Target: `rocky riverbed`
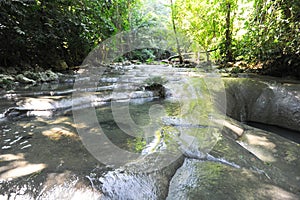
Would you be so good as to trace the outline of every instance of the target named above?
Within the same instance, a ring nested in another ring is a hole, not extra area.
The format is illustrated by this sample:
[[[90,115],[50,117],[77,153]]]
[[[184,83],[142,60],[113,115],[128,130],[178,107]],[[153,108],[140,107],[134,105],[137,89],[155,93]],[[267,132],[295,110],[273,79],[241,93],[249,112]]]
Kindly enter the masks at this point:
[[[42,88],[37,84],[29,89],[20,87],[13,91],[2,91],[1,105],[2,113],[0,121],[1,131],[0,180],[0,197],[10,199],[70,199],[74,198],[89,199],[300,199],[299,144],[273,133],[246,125],[239,121],[255,121],[279,125],[290,129],[299,130],[299,83],[288,83],[260,78],[222,78],[215,72],[210,73],[195,69],[172,68],[167,66],[158,66],[132,65],[125,67],[111,67],[94,82],[83,74],[75,77],[75,88],[71,80],[53,87],[51,83]],[[100,125],[107,138],[118,148],[132,153],[130,159],[124,161],[124,157],[115,157],[99,139],[98,128],[94,126],[94,122]],[[92,136],[92,140],[88,140],[82,133]],[[226,111],[230,117],[225,116]]]

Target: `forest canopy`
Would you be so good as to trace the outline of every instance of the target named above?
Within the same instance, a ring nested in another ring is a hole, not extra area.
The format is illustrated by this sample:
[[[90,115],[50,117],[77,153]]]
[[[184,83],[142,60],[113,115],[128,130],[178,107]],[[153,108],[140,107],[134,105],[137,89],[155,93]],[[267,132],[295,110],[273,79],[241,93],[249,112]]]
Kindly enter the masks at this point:
[[[278,0],[175,0],[69,0],[53,0],[49,1],[35,0],[0,0],[0,67],[14,67],[39,66],[45,68],[50,68],[62,61],[66,62],[68,66],[80,65],[88,53],[102,41],[118,33],[140,28],[155,27],[159,28],[163,27],[168,29],[170,34],[174,34],[174,27],[176,32],[176,39],[189,46],[180,45],[176,47],[176,41],[171,41],[175,49],[185,52],[210,52],[211,59],[219,63],[223,63],[242,61],[249,63],[263,63],[263,67],[278,66],[280,72],[284,71],[300,75],[299,63],[300,43],[300,2],[295,0],[288,1]]]
[[[256,63],[260,62],[272,65],[277,65],[286,68],[282,70],[291,70],[290,73],[295,70],[300,74],[299,64],[300,42],[300,1],[264,0],[225,0],[221,1],[213,0],[209,1],[203,0],[177,0],[176,5],[178,26],[181,32],[196,44],[193,48],[195,52],[200,49],[207,51],[214,49],[219,49],[214,54],[214,58],[224,62],[245,61],[249,63]]]

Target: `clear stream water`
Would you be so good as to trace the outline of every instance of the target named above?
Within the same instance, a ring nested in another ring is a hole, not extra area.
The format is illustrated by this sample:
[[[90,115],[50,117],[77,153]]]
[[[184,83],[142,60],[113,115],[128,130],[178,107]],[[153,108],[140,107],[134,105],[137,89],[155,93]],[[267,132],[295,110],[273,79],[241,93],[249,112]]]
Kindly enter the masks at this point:
[[[122,199],[120,192],[124,192],[124,199],[134,193],[133,199],[163,199],[167,195],[169,182],[176,170],[168,172],[163,172],[164,181],[160,182],[161,191],[152,189],[158,187],[149,185],[152,179],[148,177],[140,178],[119,174],[118,178],[123,181],[116,182],[113,168],[109,165],[104,165],[91,154],[84,145],[76,129],[80,124],[74,123],[72,109],[83,110],[90,105],[84,105],[81,98],[72,98],[74,78],[70,76],[58,83],[50,83],[33,86],[22,86],[10,91],[0,91],[0,153],[0,199],[109,199]],[[170,68],[164,66],[154,67],[156,66],[137,67],[130,66],[123,68],[113,68],[104,74],[94,88],[89,88],[93,98],[92,101],[99,124],[110,141],[120,148],[141,155],[145,155],[178,147],[179,143],[166,135],[174,130],[163,129],[165,135],[157,134],[144,140],[141,128],[141,135],[132,136],[125,133],[117,122],[112,111],[112,98],[120,103],[126,103],[131,119],[139,127],[147,126],[152,119],[148,111],[156,105],[162,106],[165,111],[157,116],[159,126],[175,127],[175,134],[179,129],[187,133],[181,142],[185,142],[196,137],[201,142],[205,141],[203,151],[212,149],[215,141],[204,137],[209,128],[210,133],[218,132],[220,127],[208,121],[215,113],[210,107],[210,97],[206,97],[205,87],[199,95],[203,106],[199,108],[195,107],[195,103],[190,104],[185,110],[192,112],[200,118],[196,121],[176,121],[176,117],[183,107],[172,95],[163,100],[150,91],[146,91],[142,86],[147,78],[167,73],[168,85],[180,85],[182,81],[181,77],[193,77],[194,73],[193,69],[177,69],[170,74]],[[180,149],[186,157],[202,158],[201,149]],[[216,158],[211,155],[210,160],[236,168],[240,166],[223,158]],[[126,75],[132,78],[120,81],[120,77]],[[299,135],[288,135],[297,138],[293,140],[299,143]],[[194,130],[206,130],[203,135]],[[182,164],[182,160],[174,163],[178,167]],[[129,186],[134,187],[131,192],[127,190]],[[155,126],[152,132],[157,131],[159,127]],[[187,115],[186,120],[192,120]]]

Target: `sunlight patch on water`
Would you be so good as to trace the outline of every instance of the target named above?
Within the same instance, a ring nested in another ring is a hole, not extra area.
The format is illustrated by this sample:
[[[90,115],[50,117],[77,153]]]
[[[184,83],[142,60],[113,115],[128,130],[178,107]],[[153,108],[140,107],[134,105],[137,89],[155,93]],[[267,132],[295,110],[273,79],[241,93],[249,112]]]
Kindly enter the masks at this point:
[[[24,159],[24,154],[22,153],[20,153],[16,155],[12,154],[6,154],[0,155],[0,162],[7,161],[21,160]]]
[[[51,139],[52,140],[56,140],[56,141],[61,139],[63,137],[69,137],[75,139],[79,139],[78,135],[77,134],[63,128],[58,127],[54,127],[54,128],[49,129],[51,130],[46,130],[42,132],[43,135]]]
[[[0,168],[0,180],[11,180],[31,174],[39,172],[47,167],[47,165],[45,164],[32,164],[26,161],[15,161],[7,165]]]

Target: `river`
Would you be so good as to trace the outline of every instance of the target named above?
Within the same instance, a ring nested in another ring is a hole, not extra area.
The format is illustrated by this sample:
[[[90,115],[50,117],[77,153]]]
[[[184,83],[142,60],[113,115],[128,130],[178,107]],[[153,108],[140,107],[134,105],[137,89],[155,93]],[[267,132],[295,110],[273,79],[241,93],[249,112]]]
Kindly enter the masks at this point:
[[[7,199],[197,199],[218,199],[222,198],[233,199],[277,199],[299,199],[300,189],[299,153],[300,148],[298,139],[291,141],[288,137],[284,138],[272,133],[248,126],[225,116],[226,108],[226,89],[221,78],[215,73],[192,69],[172,68],[170,66],[132,65],[130,66],[111,66],[95,80],[83,75],[67,76],[59,82],[32,86],[21,86],[9,91],[1,91],[0,106],[0,191],[0,198]]]

